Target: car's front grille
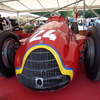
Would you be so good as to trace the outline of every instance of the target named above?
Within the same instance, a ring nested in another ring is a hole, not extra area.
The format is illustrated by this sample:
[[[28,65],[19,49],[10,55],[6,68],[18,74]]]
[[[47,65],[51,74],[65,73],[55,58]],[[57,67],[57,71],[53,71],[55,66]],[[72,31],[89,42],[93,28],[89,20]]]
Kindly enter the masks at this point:
[[[28,88],[35,90],[42,91],[51,91],[59,89],[65,86],[69,83],[70,79],[70,77],[66,75],[62,75],[60,71],[57,63],[52,53],[49,51],[45,49],[41,48],[37,49],[31,52],[27,59],[25,64],[23,73],[18,75],[18,79],[22,84]]]

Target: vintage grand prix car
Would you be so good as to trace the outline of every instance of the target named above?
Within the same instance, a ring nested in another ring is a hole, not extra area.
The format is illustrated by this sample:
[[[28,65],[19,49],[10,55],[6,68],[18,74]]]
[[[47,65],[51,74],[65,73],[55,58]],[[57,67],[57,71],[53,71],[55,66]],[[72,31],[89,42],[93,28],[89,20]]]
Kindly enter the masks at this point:
[[[18,37],[13,32],[9,31],[1,31],[0,38],[0,70],[1,76],[8,77],[12,77],[15,73],[17,77],[19,82],[24,85],[24,86],[33,90],[42,91],[52,91],[60,89],[66,86],[73,81],[77,74],[77,72],[82,62],[83,63],[84,63],[87,75],[91,80],[95,81],[99,81],[100,79],[100,27],[98,26],[90,28],[88,32],[87,30],[86,36],[80,35],[78,33],[78,26],[76,22],[73,22],[71,28],[68,27],[64,18],[60,16],[51,16],[47,21],[47,23],[39,28],[29,37],[19,40]],[[80,43],[79,45],[79,41],[83,41]],[[83,45],[81,49],[79,48]]]

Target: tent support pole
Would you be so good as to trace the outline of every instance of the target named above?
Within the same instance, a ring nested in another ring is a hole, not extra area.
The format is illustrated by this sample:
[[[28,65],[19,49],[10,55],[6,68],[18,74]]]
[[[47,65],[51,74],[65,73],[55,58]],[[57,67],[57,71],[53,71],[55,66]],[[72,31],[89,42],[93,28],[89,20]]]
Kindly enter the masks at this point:
[[[18,25],[20,25],[19,18],[19,12],[17,10],[17,13]]]
[[[85,0],[83,1],[84,7],[83,5],[84,9],[83,14],[83,19],[84,25],[83,26],[83,30],[85,30],[85,18],[84,20],[85,16]]]

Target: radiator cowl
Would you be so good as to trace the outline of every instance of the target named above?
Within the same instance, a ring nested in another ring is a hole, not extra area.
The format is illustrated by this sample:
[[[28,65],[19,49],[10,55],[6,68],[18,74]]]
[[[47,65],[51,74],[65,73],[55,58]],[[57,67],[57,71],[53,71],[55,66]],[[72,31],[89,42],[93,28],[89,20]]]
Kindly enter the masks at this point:
[[[59,67],[56,61],[56,60],[51,52],[46,49],[42,48],[38,48],[40,49],[37,49],[31,52],[29,56],[28,56],[25,64],[24,69],[22,74],[18,74],[18,80],[19,80],[21,84],[25,85],[24,86],[33,90],[42,91],[52,91],[57,90],[67,85],[70,81],[70,76],[66,75],[62,75],[59,69]]]

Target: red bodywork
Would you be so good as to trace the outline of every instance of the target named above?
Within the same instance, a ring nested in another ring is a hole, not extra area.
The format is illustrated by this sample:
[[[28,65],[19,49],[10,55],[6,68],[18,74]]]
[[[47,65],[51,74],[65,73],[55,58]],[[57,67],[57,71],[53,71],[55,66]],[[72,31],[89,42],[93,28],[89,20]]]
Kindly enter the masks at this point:
[[[19,37],[20,39],[29,37],[30,35],[31,37],[31,33],[26,33],[28,34],[24,33],[23,33],[22,29],[21,31],[14,31],[15,34],[19,35]]]
[[[73,75],[70,79],[70,82],[76,77],[79,66],[80,56],[80,50],[79,45],[82,45],[77,43],[79,42],[77,41],[82,41],[82,43],[84,39],[85,41],[85,36],[77,35],[75,35],[73,31],[68,27],[64,18],[60,16],[52,16],[54,17],[50,17],[45,25],[41,26],[37,31],[28,38],[27,38],[20,40],[21,44],[21,45],[18,50],[16,54],[15,59],[14,65],[16,70],[21,68],[22,66],[23,59],[25,55],[31,47],[33,47],[37,45],[45,45],[51,47],[56,51],[59,56],[64,67],[64,69],[68,69],[69,70],[71,69],[73,71]],[[20,73],[15,73],[18,74]],[[61,70],[63,69],[59,69]],[[62,72],[64,71],[60,71]]]

